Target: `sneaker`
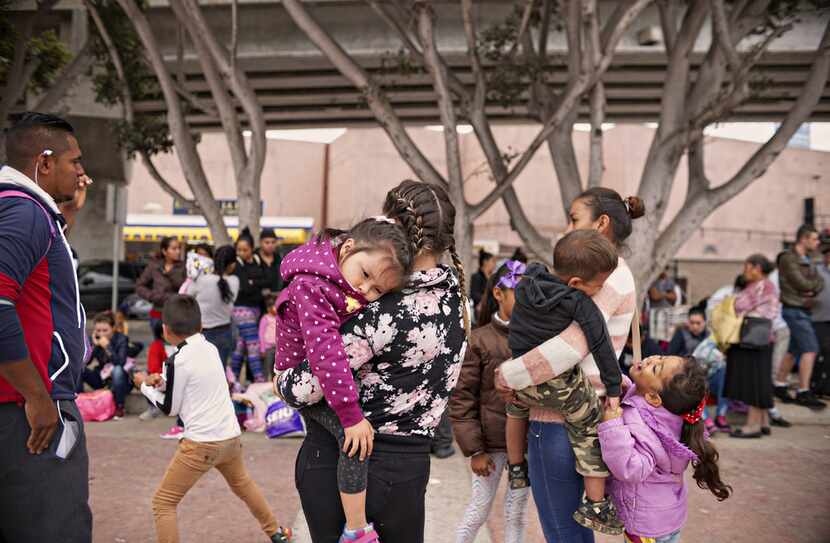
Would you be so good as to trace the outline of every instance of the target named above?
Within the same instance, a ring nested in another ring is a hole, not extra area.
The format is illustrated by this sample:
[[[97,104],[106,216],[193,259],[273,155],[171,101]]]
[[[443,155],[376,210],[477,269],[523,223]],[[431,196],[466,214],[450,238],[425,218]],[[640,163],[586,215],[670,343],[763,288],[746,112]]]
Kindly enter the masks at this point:
[[[578,509],[573,515],[574,520],[582,526],[596,531],[610,535],[622,535],[624,530],[624,525],[619,519],[615,507],[608,497],[598,502],[593,502],[584,497]]]
[[[150,406],[149,408],[139,415],[139,420],[144,421],[149,421],[155,419],[161,415],[161,411],[155,406]]]
[[[776,418],[770,417],[770,423],[772,426],[776,426],[784,428],[788,428],[792,426],[792,423],[791,423],[782,417],[778,417]]]
[[[796,396],[795,403],[798,405],[809,408],[815,410],[822,410],[828,406],[825,403],[817,399],[814,394],[810,391],[800,391]]]
[[[711,418],[707,418],[704,422],[705,429],[709,434],[713,434],[717,429],[716,424],[715,426],[715,421],[710,417]]]
[[[184,428],[179,426],[174,426],[165,433],[160,435],[161,439],[175,440],[179,440],[183,438]]]
[[[716,429],[722,432],[727,433],[731,432],[731,427],[727,421],[725,416],[720,416],[716,417],[715,422]]]
[[[115,420],[119,420],[125,417],[125,410],[123,406],[121,407],[116,407],[115,412],[113,418]]]
[[[528,473],[528,465],[526,461],[520,464],[512,464],[508,466],[508,480],[511,489],[515,490],[529,487],[530,483]]]
[[[271,536],[271,543],[288,543],[292,541],[293,533],[290,528],[280,527],[278,530],[278,532]]]
[[[784,403],[792,403],[795,401],[790,394],[787,386],[783,386],[773,385],[773,392],[774,396]]]
[[[374,528],[373,524],[370,523],[369,525],[362,529],[354,531],[350,531],[344,528],[339,540],[339,543],[381,543],[378,535]]]

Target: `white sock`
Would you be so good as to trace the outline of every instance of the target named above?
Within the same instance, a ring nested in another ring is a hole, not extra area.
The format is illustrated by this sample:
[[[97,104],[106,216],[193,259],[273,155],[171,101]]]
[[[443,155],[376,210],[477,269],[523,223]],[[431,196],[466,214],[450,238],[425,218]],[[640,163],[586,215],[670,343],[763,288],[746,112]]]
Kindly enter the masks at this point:
[[[773,385],[776,387],[781,387],[786,388],[788,387],[788,383],[779,381],[777,380],[773,380]]]

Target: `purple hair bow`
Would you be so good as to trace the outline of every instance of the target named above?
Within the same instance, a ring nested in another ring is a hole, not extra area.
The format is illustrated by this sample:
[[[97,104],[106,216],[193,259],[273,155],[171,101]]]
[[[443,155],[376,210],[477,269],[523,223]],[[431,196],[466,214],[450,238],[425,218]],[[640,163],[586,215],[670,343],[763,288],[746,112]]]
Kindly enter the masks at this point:
[[[500,278],[497,284],[498,287],[510,289],[515,289],[519,283],[521,277],[525,272],[527,267],[524,263],[514,260],[508,260],[505,264],[508,270],[506,274]]]

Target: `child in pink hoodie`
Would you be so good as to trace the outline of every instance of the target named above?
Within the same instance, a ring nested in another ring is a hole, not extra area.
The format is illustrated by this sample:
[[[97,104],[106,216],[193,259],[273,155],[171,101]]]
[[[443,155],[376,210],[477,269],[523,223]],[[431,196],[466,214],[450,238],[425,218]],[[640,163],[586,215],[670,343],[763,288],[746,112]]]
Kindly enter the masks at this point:
[[[259,338],[260,352],[264,362],[263,368],[272,378],[273,369],[275,361],[276,345],[276,328],[277,324],[276,315],[276,297],[273,293],[264,297],[264,303],[266,311],[260,320],[259,327]]]
[[[721,501],[730,496],[731,488],[720,479],[717,451],[707,438],[702,418],[707,392],[707,371],[696,359],[673,356],[653,356],[631,367],[630,376],[635,385],[629,389],[619,408],[606,407],[603,423],[599,427],[599,436],[603,457],[612,475],[610,491],[619,516],[625,525],[625,541],[631,543],[678,543],[681,529],[686,522],[688,505],[684,471],[691,462],[698,487],[709,489]]]
[[[375,529],[366,519],[365,502],[368,467],[367,456],[371,454],[374,429],[365,418],[358,402],[357,389],[339,330],[340,326],[368,303],[401,286],[410,273],[413,260],[413,249],[405,230],[392,219],[378,217],[361,221],[349,231],[334,239],[323,235],[289,253],[281,265],[281,275],[287,286],[280,294],[276,306],[277,345],[275,371],[279,372],[293,368],[308,360],[312,374],[318,379],[326,401],[303,409],[303,415],[317,421],[337,438],[341,449],[337,472],[339,489],[346,520],[341,542],[374,543],[378,541]]]

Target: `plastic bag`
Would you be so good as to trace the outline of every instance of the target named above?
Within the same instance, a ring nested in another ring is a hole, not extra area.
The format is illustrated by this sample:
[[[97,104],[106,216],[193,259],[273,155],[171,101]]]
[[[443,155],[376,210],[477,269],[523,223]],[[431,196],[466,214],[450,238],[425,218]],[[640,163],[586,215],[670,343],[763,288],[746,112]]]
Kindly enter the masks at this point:
[[[110,390],[102,389],[91,392],[79,393],[76,399],[76,404],[81,414],[84,421],[95,421],[99,422],[109,420],[114,416],[116,408],[113,395]]]
[[[279,399],[269,405],[266,413],[265,422],[266,420],[265,429],[266,435],[270,438],[304,436],[306,432],[304,421],[298,412],[289,406],[283,401]]]

